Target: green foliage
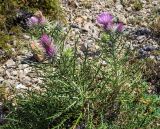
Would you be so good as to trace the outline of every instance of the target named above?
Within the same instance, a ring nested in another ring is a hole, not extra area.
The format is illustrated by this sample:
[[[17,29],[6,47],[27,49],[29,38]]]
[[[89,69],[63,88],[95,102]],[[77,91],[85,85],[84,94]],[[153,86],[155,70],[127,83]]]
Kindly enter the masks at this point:
[[[20,39],[17,39],[21,36],[22,30],[21,32],[21,28],[17,27],[12,27],[9,32],[8,34],[8,32],[0,31],[0,52],[1,50],[0,59],[0,63],[4,62],[7,59],[15,55],[16,54],[20,53],[20,48],[23,46]]]
[[[131,5],[132,9],[133,9],[137,11],[141,10],[143,7],[143,5],[141,1],[139,0],[120,0],[121,4],[125,7],[130,7]]]
[[[60,1],[58,0],[35,0],[37,1],[33,0],[17,0],[19,1],[15,0],[9,0],[5,1],[1,0],[0,3],[0,14],[4,16],[6,20],[13,19],[16,17],[17,10],[21,8],[29,11],[34,13],[34,12],[38,10],[42,10],[43,11],[45,15],[50,16],[51,19],[54,20],[58,20],[65,21],[64,14],[60,4]]]
[[[4,52],[4,53],[0,55],[0,62],[2,62],[7,56],[8,58],[11,53],[11,48],[8,44],[8,42],[9,42],[14,38],[10,35],[8,35],[1,31],[0,32],[0,40],[1,38],[0,43],[0,50]]]
[[[33,13],[38,10],[42,10],[45,15],[49,17],[48,18],[65,22],[64,14],[60,4],[60,1],[58,0],[4,0],[0,0],[0,38],[1,38],[0,45],[0,50],[1,50],[5,53],[0,55],[0,60],[1,62],[10,57],[9,55],[12,55],[11,47],[18,47],[16,46],[11,46],[7,43],[11,41],[13,36],[9,35],[11,33],[18,37],[17,38],[18,40],[21,33],[22,33],[22,29],[18,26],[16,26],[15,20],[17,16],[18,9],[21,9],[26,10]]]
[[[64,16],[64,12],[63,12],[61,7],[60,2],[59,0],[42,0],[44,1],[40,0],[36,0],[38,1],[32,0],[28,0],[27,3],[28,1],[27,6],[29,7],[38,9],[42,9],[46,15],[47,14],[52,20],[58,20],[56,19],[61,20],[65,21],[63,20],[65,20]]]
[[[141,10],[143,7],[142,2],[139,0],[134,0],[133,6],[133,10],[134,9],[137,11]]]
[[[60,46],[60,53],[55,61],[51,63],[37,65],[37,68],[43,71],[44,84],[41,85],[39,90],[29,90],[15,96],[16,101],[14,106],[8,106],[10,112],[7,117],[9,122],[2,128],[7,129],[44,129],[48,127],[53,129],[72,128],[76,128],[84,126],[87,129],[109,129],[113,128],[117,129],[124,128],[158,128],[159,110],[160,110],[158,106],[160,101],[158,96],[154,96],[147,94],[148,85],[142,79],[141,68],[142,62],[130,63],[130,55],[132,54],[122,41],[119,34],[109,34],[107,40],[99,43],[101,52],[98,58],[90,59],[87,52],[86,52],[84,57],[80,59],[77,54],[77,40],[72,50],[67,50],[64,46],[64,42],[59,42]],[[107,64],[105,66],[100,62],[104,60]],[[65,39],[63,36],[61,39]]]
[[[151,29],[156,33],[154,34],[158,34],[159,36],[160,33],[160,16],[156,16],[153,21],[151,25],[150,24]]]

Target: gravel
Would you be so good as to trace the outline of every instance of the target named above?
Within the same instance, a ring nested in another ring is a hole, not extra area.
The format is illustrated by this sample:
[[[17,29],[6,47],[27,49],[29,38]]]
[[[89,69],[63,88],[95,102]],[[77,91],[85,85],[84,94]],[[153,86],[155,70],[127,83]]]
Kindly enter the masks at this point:
[[[151,31],[147,26],[149,20],[152,21],[150,17],[152,14],[152,10],[160,5],[160,0],[154,0],[150,3],[144,0],[142,2],[144,7],[139,11],[135,11],[132,7],[127,5],[129,3],[121,4],[121,0],[116,0],[115,4],[112,0],[105,1],[107,0],[93,0],[88,3],[84,0],[62,0],[63,6],[66,13],[66,18],[68,22],[72,29],[68,36],[66,43],[73,47],[77,33],[81,39],[78,40],[79,50],[79,56],[83,56],[87,48],[88,49],[90,56],[94,56],[98,54],[98,50],[99,46],[98,46],[96,41],[99,37],[100,33],[100,28],[97,24],[96,19],[97,14],[103,11],[108,11],[119,18],[118,19],[125,24],[126,31],[125,32],[128,38],[126,42],[132,46],[132,49],[136,48],[142,58],[149,57],[158,61],[160,61],[160,55],[151,55],[151,51],[159,50],[159,44],[160,38],[153,35]],[[30,64],[30,60],[31,54],[27,49],[22,54],[8,60],[4,64],[0,65],[0,84],[6,83],[10,85],[14,86],[19,89],[26,87],[36,86],[43,82],[37,74],[34,69]],[[30,39],[30,36],[24,34],[23,38],[27,41]],[[102,62],[102,64],[106,65],[106,62]]]

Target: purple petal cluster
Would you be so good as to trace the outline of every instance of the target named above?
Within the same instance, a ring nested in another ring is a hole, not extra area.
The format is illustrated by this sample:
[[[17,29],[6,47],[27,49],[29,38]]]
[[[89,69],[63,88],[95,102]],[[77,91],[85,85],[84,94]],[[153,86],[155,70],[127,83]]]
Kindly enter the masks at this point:
[[[28,17],[27,25],[30,27],[37,25],[42,25],[46,24],[47,20],[46,19],[42,14],[41,12],[41,15],[35,15],[29,18]]]
[[[30,27],[38,24],[39,23],[39,19],[37,17],[33,16],[30,18],[29,18],[27,22],[28,26],[30,26]]]
[[[112,23],[108,25],[105,29],[106,30],[114,32],[122,32],[124,30],[124,26],[123,23]]]
[[[46,34],[43,34],[40,39],[41,43],[45,46],[50,46],[52,42],[51,38]]]
[[[56,56],[56,47],[52,45],[52,46],[46,48],[46,54],[50,57],[54,56],[55,54]]]
[[[102,13],[98,15],[97,20],[98,23],[101,24],[106,31],[117,32],[122,32],[124,30],[124,26],[122,22],[116,23],[115,23],[113,19],[115,18],[109,13],[107,12],[102,12]]]
[[[110,13],[106,12],[102,12],[102,13],[98,15],[97,19],[98,23],[104,25],[102,26],[106,26],[113,21],[113,17]]]
[[[51,39],[47,34],[43,34],[40,39],[41,44],[42,44],[45,49],[46,53],[49,57],[51,57],[55,55],[56,55],[56,48]]]

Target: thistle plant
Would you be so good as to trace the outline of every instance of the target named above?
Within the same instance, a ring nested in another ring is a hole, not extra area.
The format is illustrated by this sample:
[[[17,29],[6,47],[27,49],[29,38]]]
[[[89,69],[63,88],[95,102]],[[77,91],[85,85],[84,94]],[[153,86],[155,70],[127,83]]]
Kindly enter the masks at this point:
[[[37,11],[32,17],[28,18],[27,24],[29,28],[28,31],[28,32],[31,36],[32,39],[35,40],[33,39],[40,40],[35,43],[36,42],[32,41],[30,43],[31,49],[36,60],[39,61],[43,61],[48,57],[50,58],[55,57],[55,56],[57,52],[57,48],[54,41],[53,40],[50,35],[52,35],[53,37],[54,33],[52,33],[56,30],[56,26],[54,29],[53,27],[49,22],[45,16],[44,17],[41,11]],[[52,27],[48,29],[48,25],[49,26],[51,25]]]
[[[130,64],[130,56],[131,52],[126,46],[123,41],[123,26],[121,22],[114,21],[114,16],[108,13],[102,13],[97,18],[98,23],[102,25],[103,31],[103,38],[99,41],[100,51],[101,49],[100,55],[96,58],[90,59],[88,52],[84,53],[84,57],[79,58],[77,51],[78,47],[78,38],[75,42],[74,48],[67,49],[63,46],[60,51],[59,57],[51,64],[41,64],[36,66],[43,71],[44,82],[40,87],[39,91],[32,90],[26,92],[22,95],[16,95],[16,105],[9,108],[11,112],[7,117],[8,118],[8,124],[3,128],[20,128],[27,129],[31,128],[38,129],[42,129],[46,128],[53,129],[58,129],[69,128],[76,129],[80,128],[87,129],[108,129],[113,128],[117,129],[124,128],[158,128],[159,110],[158,106],[159,102],[159,98],[155,96],[150,96],[147,92],[147,83],[142,79],[142,75],[140,70],[141,64],[138,62]],[[52,41],[46,36],[40,40],[44,43]],[[102,61],[106,61],[106,65],[101,64]],[[60,44],[64,46],[64,43]]]

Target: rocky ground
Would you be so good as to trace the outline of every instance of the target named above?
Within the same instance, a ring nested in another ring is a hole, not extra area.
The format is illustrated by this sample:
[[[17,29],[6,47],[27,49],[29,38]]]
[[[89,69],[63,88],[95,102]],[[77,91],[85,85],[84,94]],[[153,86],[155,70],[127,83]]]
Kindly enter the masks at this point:
[[[125,36],[127,37],[126,44],[131,45],[131,50],[136,49],[140,56],[140,58],[148,57],[155,60],[153,61],[158,63],[155,65],[151,66],[154,73],[153,75],[148,75],[152,77],[148,79],[150,84],[151,83],[157,87],[155,92],[160,93],[160,82],[158,81],[160,77],[160,45],[160,37],[152,33],[152,32],[149,26],[154,21],[153,17],[154,11],[160,12],[160,0],[141,0],[142,6],[137,12],[135,5],[129,3],[129,0],[61,0],[65,11],[68,24],[71,28],[71,30],[67,37],[66,44],[72,47],[78,34],[80,38],[78,39],[79,49],[79,53],[82,57],[84,51],[89,47],[90,55],[92,56],[96,55],[98,47],[97,42],[96,44],[96,39],[99,39],[100,32],[100,28],[96,22],[96,17],[100,12],[107,11],[118,17],[120,21],[122,21],[125,25]],[[38,85],[42,83],[42,78],[39,77],[37,72],[32,65],[34,61],[32,60],[32,56],[31,52],[27,49],[23,49],[21,54],[13,57],[7,60],[7,61],[0,65],[0,89],[7,86],[7,89],[18,89],[18,90],[31,88],[34,87],[36,88]],[[0,94],[0,125],[4,121],[2,120],[3,116],[1,98],[3,95]],[[23,36],[26,45],[30,38],[30,37],[26,35]],[[153,92],[153,87],[151,87],[151,92]]]
[[[120,21],[122,21],[125,25],[125,34],[127,35],[127,39],[126,43],[130,44],[132,46],[131,49],[137,48],[142,57],[147,56],[160,62],[160,55],[153,52],[155,51],[159,51],[160,47],[159,48],[160,39],[157,35],[153,35],[151,29],[150,31],[149,25],[153,20],[152,18],[154,10],[159,8],[160,13],[160,0],[141,0],[142,6],[137,12],[136,5],[131,4],[125,0],[124,0],[123,4],[121,0],[62,0],[63,6],[66,13],[68,24],[72,28],[66,40],[66,44],[73,45],[75,40],[76,35],[79,34],[80,37],[78,42],[80,47],[79,52],[82,56],[87,46],[88,47],[91,55],[95,55],[98,47],[95,40],[99,38],[100,28],[96,22],[96,17],[99,13],[103,11],[107,11],[118,17]],[[5,63],[0,65],[0,84],[11,87],[14,87],[18,89],[25,89],[29,87],[36,86],[42,82],[41,78],[37,76],[37,73],[28,61],[31,57],[31,53],[26,50],[22,52],[23,54],[7,60]],[[23,35],[27,42],[28,40],[29,36]]]

